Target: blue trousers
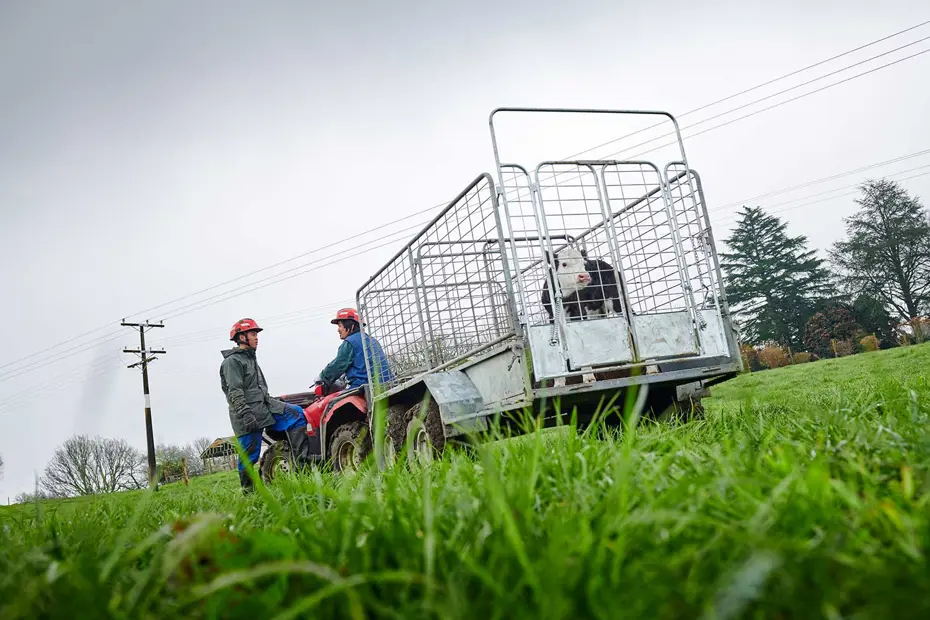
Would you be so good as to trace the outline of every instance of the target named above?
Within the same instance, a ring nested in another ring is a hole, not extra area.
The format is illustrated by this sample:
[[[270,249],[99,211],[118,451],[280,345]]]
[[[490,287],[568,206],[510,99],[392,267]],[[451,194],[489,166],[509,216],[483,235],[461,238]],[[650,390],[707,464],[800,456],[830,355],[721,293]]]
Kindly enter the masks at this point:
[[[270,428],[276,431],[285,432],[297,427],[306,426],[306,419],[302,410],[298,405],[285,404],[285,411],[281,414],[272,414],[276,421]],[[264,429],[237,436],[239,444],[247,454],[253,466],[258,462],[260,454],[262,441],[262,433]],[[241,457],[238,461],[238,471],[244,471],[244,466]]]

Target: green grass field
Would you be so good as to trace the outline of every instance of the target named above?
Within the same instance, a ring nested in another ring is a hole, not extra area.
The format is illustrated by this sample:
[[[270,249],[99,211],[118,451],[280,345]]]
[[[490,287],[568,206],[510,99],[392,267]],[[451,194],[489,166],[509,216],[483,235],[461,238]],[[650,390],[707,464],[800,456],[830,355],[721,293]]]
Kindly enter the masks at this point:
[[[189,618],[554,618],[930,618],[930,344],[746,375],[714,389],[706,420],[686,425],[644,426],[609,440],[556,431],[483,446],[475,455],[456,453],[427,468],[280,480],[260,494],[242,499],[234,473],[222,474],[145,492],[0,509],[0,617]]]

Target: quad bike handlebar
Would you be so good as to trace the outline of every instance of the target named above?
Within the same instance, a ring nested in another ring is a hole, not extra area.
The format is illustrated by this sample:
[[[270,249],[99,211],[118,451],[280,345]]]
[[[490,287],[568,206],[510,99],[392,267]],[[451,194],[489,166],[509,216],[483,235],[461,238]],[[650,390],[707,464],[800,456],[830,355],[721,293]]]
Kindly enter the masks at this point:
[[[323,397],[333,393],[343,391],[346,387],[346,382],[341,378],[331,383],[326,382],[319,377],[318,376],[310,387],[318,397]]]

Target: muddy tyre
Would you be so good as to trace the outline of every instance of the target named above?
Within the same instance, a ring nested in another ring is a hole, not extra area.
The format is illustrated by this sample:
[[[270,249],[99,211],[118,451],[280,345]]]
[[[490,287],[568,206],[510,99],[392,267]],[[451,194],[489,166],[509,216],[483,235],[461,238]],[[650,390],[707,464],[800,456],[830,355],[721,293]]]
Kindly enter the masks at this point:
[[[411,442],[411,450],[407,453],[408,463],[412,465],[419,463],[427,463],[441,456],[445,448],[446,443],[443,425],[438,405],[431,400],[423,413],[420,412],[421,405],[417,404],[408,411],[409,420],[406,431],[407,436]]]
[[[403,451],[406,438],[407,426],[409,422],[408,412],[412,411],[405,406],[399,404],[388,407],[385,423],[385,434],[384,455],[385,467],[392,467],[396,462],[399,456]]]
[[[293,470],[290,447],[287,441],[283,440],[275,443],[269,448],[265,452],[260,459],[259,468],[262,480],[267,484],[270,484],[276,475],[281,472],[288,472]]]
[[[370,433],[368,428],[360,422],[355,421],[340,426],[333,435],[330,444],[330,459],[333,465],[333,469],[338,472],[347,471],[353,471],[358,469],[371,452],[372,448]]]

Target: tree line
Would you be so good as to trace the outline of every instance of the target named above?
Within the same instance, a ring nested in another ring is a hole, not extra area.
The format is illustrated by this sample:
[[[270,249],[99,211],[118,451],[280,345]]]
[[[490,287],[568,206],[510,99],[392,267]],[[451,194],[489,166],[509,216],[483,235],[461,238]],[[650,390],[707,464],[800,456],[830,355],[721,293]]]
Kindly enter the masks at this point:
[[[92,495],[145,488],[148,484],[148,467],[146,455],[124,440],[97,436],[75,435],[66,440],[54,453],[39,479],[37,491],[30,493],[22,493],[15,497],[15,503],[27,503],[37,498],[44,499]],[[204,474],[204,465],[199,455],[213,442],[209,438],[201,437],[186,445],[160,445],[156,447],[156,467],[160,481],[167,482],[180,479],[185,466],[189,477]]]
[[[753,370],[925,341],[930,334],[930,215],[920,201],[895,183],[884,179],[868,181],[859,188],[858,211],[844,220],[845,238],[832,244],[827,259],[820,258],[804,236],[789,236],[785,222],[757,207],[743,207],[731,236],[724,240],[728,251],[720,253],[728,299],[739,330],[744,357]]]

